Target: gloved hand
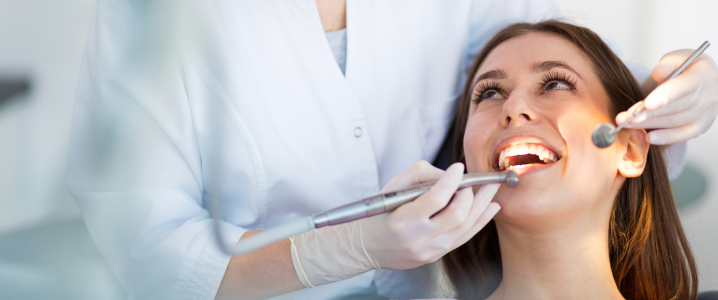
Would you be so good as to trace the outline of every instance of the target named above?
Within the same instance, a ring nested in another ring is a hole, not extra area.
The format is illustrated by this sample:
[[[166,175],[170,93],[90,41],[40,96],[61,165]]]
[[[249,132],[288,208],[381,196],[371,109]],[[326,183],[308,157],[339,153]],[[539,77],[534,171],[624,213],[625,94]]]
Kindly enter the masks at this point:
[[[712,125],[718,114],[718,68],[712,58],[706,54],[701,54],[684,72],[673,79],[662,84],[649,94],[644,101],[645,110],[637,115],[625,128],[660,128],[649,133],[647,139],[651,144],[664,145],[686,141],[706,132]],[[652,70],[652,77],[657,82],[663,82],[670,74],[674,70],[684,62],[694,50],[677,50],[664,55],[657,66]],[[623,112],[616,116],[616,123],[622,123],[630,114]],[[633,112],[637,104],[627,111]]]
[[[500,209],[499,204],[491,202],[500,185],[494,184],[482,186],[475,195],[470,187],[457,191],[463,175],[464,167],[460,162],[449,167],[430,190],[415,200],[400,207],[392,213],[379,215],[374,218],[366,220],[363,225],[363,239],[365,248],[378,267],[397,270],[403,270],[417,267],[435,261],[450,251],[465,243],[487,224]],[[385,189],[393,190],[422,182],[405,173],[390,182]],[[414,168],[425,169],[427,174],[436,174],[436,169],[427,163]]]
[[[429,191],[412,202],[403,205],[393,212],[350,223],[327,227],[301,234],[292,238],[292,259],[299,278],[305,286],[312,287],[352,277],[376,268],[383,268],[401,270],[413,268],[435,261],[450,251],[465,243],[490,221],[500,208],[498,204],[491,202],[500,184],[486,185],[477,190],[476,197],[470,187],[456,192],[464,171],[463,164],[454,164],[445,172],[432,166],[427,162],[423,161],[416,164],[406,172],[390,181],[381,192],[386,192],[433,180],[440,179]]]

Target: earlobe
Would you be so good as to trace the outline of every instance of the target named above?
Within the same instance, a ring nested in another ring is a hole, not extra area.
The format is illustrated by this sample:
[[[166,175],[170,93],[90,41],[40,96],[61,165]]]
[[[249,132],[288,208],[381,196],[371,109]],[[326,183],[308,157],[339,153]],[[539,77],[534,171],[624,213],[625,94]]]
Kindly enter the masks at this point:
[[[618,165],[618,170],[621,175],[628,178],[637,177],[641,175],[646,165],[647,156],[650,145],[647,140],[647,133],[645,129],[631,129],[629,130],[625,129],[628,136],[623,137],[627,139],[625,143],[625,152]]]

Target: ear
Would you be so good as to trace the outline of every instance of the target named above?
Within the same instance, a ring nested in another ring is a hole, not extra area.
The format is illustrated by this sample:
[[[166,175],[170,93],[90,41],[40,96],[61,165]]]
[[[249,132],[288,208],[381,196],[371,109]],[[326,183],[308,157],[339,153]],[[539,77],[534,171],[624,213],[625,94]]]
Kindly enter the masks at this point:
[[[627,138],[625,152],[618,165],[618,170],[621,175],[627,178],[638,177],[643,173],[645,167],[650,144],[647,140],[647,133],[645,129],[624,129],[628,135]]]

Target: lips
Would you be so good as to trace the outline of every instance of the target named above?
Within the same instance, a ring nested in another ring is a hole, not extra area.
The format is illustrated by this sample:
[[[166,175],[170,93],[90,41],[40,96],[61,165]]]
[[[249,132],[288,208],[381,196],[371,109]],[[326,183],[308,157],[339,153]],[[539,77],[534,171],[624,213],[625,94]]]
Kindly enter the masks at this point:
[[[497,150],[494,156],[493,165],[495,170],[500,171],[543,165],[549,165],[555,163],[561,159],[561,155],[556,152],[549,144],[537,137],[515,137],[503,140],[496,148]]]

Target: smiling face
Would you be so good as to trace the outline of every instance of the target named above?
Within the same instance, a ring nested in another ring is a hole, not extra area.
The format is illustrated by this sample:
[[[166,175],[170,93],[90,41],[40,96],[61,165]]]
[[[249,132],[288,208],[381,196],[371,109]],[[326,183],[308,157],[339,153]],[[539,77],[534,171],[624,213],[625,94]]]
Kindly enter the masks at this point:
[[[507,40],[496,47],[486,58],[474,76],[470,108],[464,139],[464,152],[468,172],[491,172],[512,169],[520,175],[520,185],[513,189],[502,187],[494,199],[503,207],[494,220],[530,225],[549,224],[598,214],[606,222],[616,194],[625,178],[621,175],[619,165],[625,161],[628,131],[622,131],[614,145],[604,149],[595,148],[591,140],[591,133],[595,126],[602,123],[612,123],[613,116],[609,112],[610,100],[590,62],[571,42],[557,35],[543,32],[530,32]]]

